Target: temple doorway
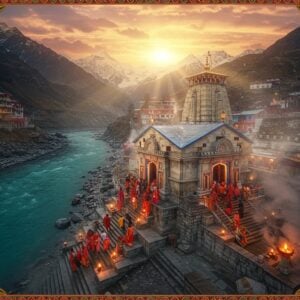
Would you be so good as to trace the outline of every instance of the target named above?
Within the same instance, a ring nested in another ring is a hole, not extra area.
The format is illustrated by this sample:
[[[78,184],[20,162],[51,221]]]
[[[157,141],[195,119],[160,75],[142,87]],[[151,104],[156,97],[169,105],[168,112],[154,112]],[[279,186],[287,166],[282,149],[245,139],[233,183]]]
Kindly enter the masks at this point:
[[[221,163],[216,165],[213,168],[213,181],[216,181],[217,183],[226,182],[227,177],[226,174],[226,165]]]
[[[149,182],[147,183],[152,184],[150,183],[154,182],[152,181],[157,179],[157,169],[155,163],[152,163],[152,161],[149,165],[149,174],[148,179],[149,177]]]

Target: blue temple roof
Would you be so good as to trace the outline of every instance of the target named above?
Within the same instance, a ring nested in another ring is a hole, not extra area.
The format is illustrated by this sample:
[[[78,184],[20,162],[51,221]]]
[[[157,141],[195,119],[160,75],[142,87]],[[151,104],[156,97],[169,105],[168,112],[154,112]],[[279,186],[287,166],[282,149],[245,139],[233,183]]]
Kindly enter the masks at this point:
[[[206,136],[216,130],[224,126],[224,127],[228,128],[233,131],[238,135],[245,139],[249,142],[252,142],[241,133],[236,130],[230,126],[226,124],[218,122],[220,123],[212,123],[190,124],[166,125],[153,125],[149,127],[140,134],[134,141],[136,141],[147,131],[152,128],[158,132],[168,140],[176,146],[181,149],[182,149],[188,146]]]

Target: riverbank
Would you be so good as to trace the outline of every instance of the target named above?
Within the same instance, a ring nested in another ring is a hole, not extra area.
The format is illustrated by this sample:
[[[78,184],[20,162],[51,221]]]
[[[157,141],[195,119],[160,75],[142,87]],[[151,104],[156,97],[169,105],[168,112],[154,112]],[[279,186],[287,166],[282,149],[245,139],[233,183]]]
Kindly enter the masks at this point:
[[[68,141],[65,135],[58,133],[48,133],[44,131],[37,129],[15,129],[10,131],[1,128],[0,133],[0,170],[6,169],[6,168],[18,165],[25,162],[37,159],[56,152],[65,149],[68,145]]]
[[[66,230],[60,230],[56,229],[57,232],[61,233],[59,237],[52,247],[47,249],[41,256],[26,269],[26,275],[22,279],[15,283],[11,291],[13,293],[28,294],[36,294],[41,285],[45,279],[45,275],[55,266],[58,257],[61,253],[62,246],[64,241],[74,241],[76,235],[85,223],[96,220],[96,207],[103,206],[108,199],[117,194],[118,176],[123,165],[122,149],[118,149],[106,148],[105,161],[85,174],[81,176],[84,181],[77,193],[72,196],[68,201],[68,213],[59,217],[71,219],[71,224]],[[72,202],[77,203],[76,205],[72,205]],[[56,220],[53,220],[53,227]]]

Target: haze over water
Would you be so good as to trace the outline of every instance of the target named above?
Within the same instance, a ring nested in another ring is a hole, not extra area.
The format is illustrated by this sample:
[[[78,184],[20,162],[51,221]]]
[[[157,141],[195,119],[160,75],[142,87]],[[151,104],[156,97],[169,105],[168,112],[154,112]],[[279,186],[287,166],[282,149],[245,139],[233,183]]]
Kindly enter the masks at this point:
[[[87,175],[88,171],[93,169],[100,165],[104,164],[107,153],[108,147],[104,142],[95,140],[92,132],[73,132],[67,134],[71,145],[66,152],[59,153],[41,160],[34,161],[14,168],[0,172],[0,284],[0,288],[10,289],[13,282],[21,279],[27,267],[45,254],[45,250],[52,251],[54,245],[62,239],[64,233],[53,226],[57,218],[69,216],[71,198],[79,192],[85,180],[82,176]]]

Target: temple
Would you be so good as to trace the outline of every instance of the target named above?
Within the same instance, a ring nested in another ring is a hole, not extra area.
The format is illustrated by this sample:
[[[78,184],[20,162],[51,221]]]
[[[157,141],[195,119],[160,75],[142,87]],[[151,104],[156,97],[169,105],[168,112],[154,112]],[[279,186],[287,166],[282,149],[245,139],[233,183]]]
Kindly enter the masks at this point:
[[[192,124],[196,124],[204,122],[218,122],[222,121],[227,123],[231,122],[231,110],[225,84],[226,76],[225,75],[212,72],[207,60],[206,68],[203,72],[186,77],[188,84],[188,89],[185,100],[182,115],[182,122]]]

